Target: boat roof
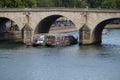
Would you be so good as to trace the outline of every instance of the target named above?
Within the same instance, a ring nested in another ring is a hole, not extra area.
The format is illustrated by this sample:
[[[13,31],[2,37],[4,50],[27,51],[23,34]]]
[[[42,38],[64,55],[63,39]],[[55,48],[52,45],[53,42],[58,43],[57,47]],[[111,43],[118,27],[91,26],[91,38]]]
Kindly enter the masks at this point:
[[[59,36],[57,37],[64,36],[70,36],[70,34],[59,33],[53,34],[51,33],[47,34],[49,33],[45,33],[41,34],[36,34],[32,36]]]

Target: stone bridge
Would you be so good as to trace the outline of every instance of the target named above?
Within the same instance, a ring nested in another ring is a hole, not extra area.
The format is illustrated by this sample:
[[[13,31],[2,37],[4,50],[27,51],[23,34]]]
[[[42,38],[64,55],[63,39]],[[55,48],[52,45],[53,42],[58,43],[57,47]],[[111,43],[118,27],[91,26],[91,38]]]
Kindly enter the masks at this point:
[[[101,41],[102,30],[104,29],[105,25],[110,23],[113,20],[120,19],[120,10],[116,10],[102,9],[86,9],[88,8],[83,9],[79,9],[73,8],[69,9],[63,8],[57,8],[37,9],[26,8],[24,9],[13,9],[3,8],[5,9],[0,9],[0,22],[1,24],[3,20],[8,19],[9,19],[13,21],[18,25],[19,29],[21,32],[22,38],[24,41],[25,42],[27,38],[34,34],[44,33],[48,33],[51,25],[57,19],[61,17],[65,17],[69,19],[75,24],[75,28],[78,30],[79,38],[79,43],[82,44],[87,44],[100,43]]]

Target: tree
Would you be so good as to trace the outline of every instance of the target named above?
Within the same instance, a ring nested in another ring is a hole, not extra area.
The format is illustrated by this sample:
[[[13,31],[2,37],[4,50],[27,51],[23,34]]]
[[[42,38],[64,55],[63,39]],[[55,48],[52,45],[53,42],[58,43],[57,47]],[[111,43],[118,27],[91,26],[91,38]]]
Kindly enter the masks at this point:
[[[85,0],[84,0],[77,0],[76,3],[76,7],[80,8],[84,8],[89,5],[88,4]]]
[[[12,1],[11,6],[13,8],[22,8],[24,6],[22,2],[20,1],[22,0],[10,0]]]
[[[119,10],[120,8],[120,0],[116,0],[116,5],[118,6],[116,6]]]
[[[12,1],[10,0],[3,0],[2,4],[3,2],[3,7],[12,7]]]
[[[93,8],[97,8],[101,6],[101,4],[102,0],[87,0],[87,2],[89,5],[89,7]]]
[[[75,8],[85,8],[87,6],[91,8],[99,8],[97,7],[106,8],[111,8],[116,9],[116,8],[120,9],[120,0],[0,0],[0,7],[3,8],[7,7],[8,8],[22,8],[29,7],[27,8],[42,7],[60,7]]]
[[[0,6],[2,9],[3,6],[3,2],[1,0],[0,2]]]
[[[116,0],[103,0],[101,6],[103,8],[117,8]]]
[[[37,0],[37,6],[40,7],[54,7],[55,3],[54,2],[56,1],[52,0]]]
[[[28,7],[32,8],[33,7],[37,7],[37,1],[35,0],[21,0],[21,1],[23,5],[23,7]]]
[[[36,0],[1,0],[0,3],[0,7],[4,7],[13,8],[20,8],[31,7],[29,8],[33,7],[37,7],[37,5]]]
[[[54,7],[64,7],[64,3],[63,0],[53,0]]]

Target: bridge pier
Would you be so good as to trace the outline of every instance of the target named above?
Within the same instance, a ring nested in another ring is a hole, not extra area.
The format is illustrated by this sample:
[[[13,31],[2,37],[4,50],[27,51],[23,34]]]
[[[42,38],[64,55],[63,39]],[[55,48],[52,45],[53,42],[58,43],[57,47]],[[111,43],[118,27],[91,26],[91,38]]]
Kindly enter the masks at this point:
[[[94,30],[94,34],[87,24],[85,24],[82,26],[83,27],[79,29],[79,44],[81,45],[85,45],[96,44],[100,44],[102,41],[101,36],[102,38],[102,31],[99,30],[95,31]]]
[[[28,25],[30,24],[27,24],[23,27],[22,32],[22,38],[24,43],[28,42],[30,39],[32,35],[33,31],[33,29]]]
[[[79,31],[79,44],[82,45],[80,44],[84,45],[91,44],[91,31],[89,27],[88,27],[85,23]]]

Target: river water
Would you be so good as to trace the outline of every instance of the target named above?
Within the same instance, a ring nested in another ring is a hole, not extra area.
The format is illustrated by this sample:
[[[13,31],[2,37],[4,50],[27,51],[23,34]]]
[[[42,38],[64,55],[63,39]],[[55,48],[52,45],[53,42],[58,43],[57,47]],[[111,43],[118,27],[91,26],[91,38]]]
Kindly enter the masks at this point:
[[[95,45],[83,46],[75,45],[63,47],[45,48],[47,47],[28,47],[24,46],[13,48],[0,48],[0,80],[120,80],[120,39],[119,34],[120,36],[120,30],[118,29],[112,29],[108,31],[107,35],[103,35],[102,38],[103,41],[101,45]],[[70,34],[72,34],[76,35],[76,32],[74,32]]]

